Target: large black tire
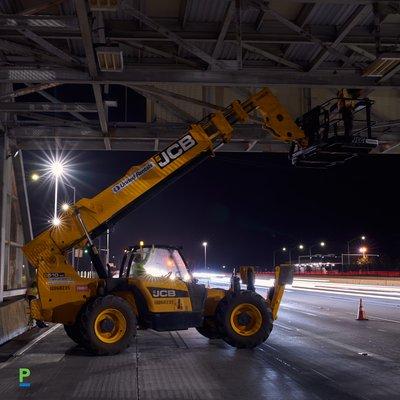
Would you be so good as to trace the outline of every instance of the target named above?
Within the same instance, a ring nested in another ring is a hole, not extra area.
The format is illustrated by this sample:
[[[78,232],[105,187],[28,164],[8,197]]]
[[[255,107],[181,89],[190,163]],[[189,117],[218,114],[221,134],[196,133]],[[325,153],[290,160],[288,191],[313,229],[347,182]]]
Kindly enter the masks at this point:
[[[80,325],[76,323],[72,325],[64,325],[64,329],[69,338],[73,340],[76,344],[81,345],[83,345],[83,338],[81,332],[81,328],[78,326]]]
[[[97,355],[113,355],[121,352],[131,345],[136,335],[137,327],[137,321],[132,309],[128,302],[118,296],[110,295],[103,297],[98,297],[88,304],[82,311],[79,325],[81,329],[80,332],[84,339],[84,347],[91,352]]]
[[[218,327],[215,317],[204,317],[203,323],[201,327],[196,328],[199,333],[209,339],[221,339],[222,337],[221,331]]]
[[[223,335],[223,340],[231,346],[239,348],[253,348],[263,343],[269,336],[273,327],[273,319],[271,310],[265,300],[257,293],[250,291],[242,291],[237,294],[230,294],[222,300],[217,310],[216,316],[217,322]]]
[[[76,317],[76,319],[73,325],[64,325],[64,329],[69,338],[75,342],[77,344],[81,346],[86,347],[87,344],[83,335],[82,334],[81,318],[82,312],[86,306],[85,304],[78,313]]]

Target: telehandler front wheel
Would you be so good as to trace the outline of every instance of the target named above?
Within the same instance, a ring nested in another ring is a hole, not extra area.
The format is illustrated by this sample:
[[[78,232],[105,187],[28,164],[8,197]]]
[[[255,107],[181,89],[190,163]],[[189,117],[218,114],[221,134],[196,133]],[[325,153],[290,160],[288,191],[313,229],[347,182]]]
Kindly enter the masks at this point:
[[[273,327],[273,321],[271,309],[263,298],[257,293],[250,291],[243,291],[237,294],[229,295],[221,301],[217,311],[217,320],[223,333],[223,340],[231,346],[239,348],[253,348],[263,343],[269,336]]]
[[[129,303],[117,296],[112,295],[108,295],[104,297],[99,297],[89,303],[83,311],[81,317],[82,334],[85,340],[85,346],[88,350],[97,355],[112,355],[117,354],[129,347],[136,335],[137,327],[136,317]]]

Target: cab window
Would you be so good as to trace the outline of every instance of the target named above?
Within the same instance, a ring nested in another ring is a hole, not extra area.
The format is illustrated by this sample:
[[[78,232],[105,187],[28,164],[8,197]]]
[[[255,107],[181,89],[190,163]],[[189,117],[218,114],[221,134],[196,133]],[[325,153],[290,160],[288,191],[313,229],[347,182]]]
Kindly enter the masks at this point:
[[[178,253],[179,258],[173,253],[175,252],[168,249],[158,248],[144,248],[136,250],[132,260],[132,264],[130,270],[130,276],[139,276],[143,274],[146,274],[157,277],[163,277],[161,276],[169,277],[172,279],[181,277],[181,275],[179,267],[183,261]]]

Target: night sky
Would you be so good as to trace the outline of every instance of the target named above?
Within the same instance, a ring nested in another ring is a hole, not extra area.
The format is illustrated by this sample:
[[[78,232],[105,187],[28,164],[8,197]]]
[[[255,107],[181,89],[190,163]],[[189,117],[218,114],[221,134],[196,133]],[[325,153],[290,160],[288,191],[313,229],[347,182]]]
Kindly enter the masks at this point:
[[[215,158],[211,158],[117,224],[112,231],[111,254],[119,259],[125,246],[137,244],[142,239],[147,244],[157,243],[183,246],[186,257],[194,267],[203,266],[203,248],[201,244],[205,239],[208,243],[208,260],[211,267],[249,265],[265,267],[271,265],[273,249],[302,243],[306,246],[324,240],[327,244],[326,252],[339,254],[345,249],[346,241],[358,235],[366,234],[368,250],[386,255],[389,264],[397,259],[400,241],[398,204],[399,200],[397,174],[400,167],[400,157],[387,155],[366,157],[352,161],[345,166],[326,170],[297,169],[292,167],[284,154],[258,154],[218,153]],[[71,184],[77,187],[77,198],[91,197],[122,176],[130,166],[141,162],[152,154],[136,152],[71,152]],[[29,182],[28,187],[34,230],[36,234],[46,227],[46,218],[51,214],[53,205],[53,189],[50,183]],[[26,174],[37,169],[43,152],[24,152]],[[60,195],[59,200],[72,200],[72,194],[70,189]]]

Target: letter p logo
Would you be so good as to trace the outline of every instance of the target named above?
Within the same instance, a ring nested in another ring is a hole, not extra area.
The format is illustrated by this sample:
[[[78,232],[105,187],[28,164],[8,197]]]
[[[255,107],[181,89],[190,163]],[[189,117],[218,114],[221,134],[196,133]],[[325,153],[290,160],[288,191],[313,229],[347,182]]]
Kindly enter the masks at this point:
[[[25,388],[31,387],[29,382],[24,382],[24,379],[30,376],[31,372],[30,373],[30,369],[26,368],[20,368],[19,371],[19,386]]]

